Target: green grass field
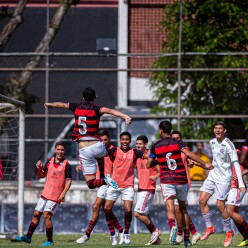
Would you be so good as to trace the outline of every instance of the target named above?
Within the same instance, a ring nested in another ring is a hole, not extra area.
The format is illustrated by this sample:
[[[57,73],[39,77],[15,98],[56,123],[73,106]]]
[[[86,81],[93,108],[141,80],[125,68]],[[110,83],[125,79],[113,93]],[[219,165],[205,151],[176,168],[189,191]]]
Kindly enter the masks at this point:
[[[112,247],[110,240],[109,235],[105,234],[91,234],[91,238],[88,242],[83,245],[79,245],[75,243],[75,240],[81,236],[79,235],[55,235],[54,238],[55,247],[76,247],[83,246],[91,248],[104,247]],[[28,244],[16,242],[12,242],[9,240],[0,240],[0,247],[3,248],[16,248],[14,247],[23,248],[30,248],[39,246],[46,240],[45,235],[34,235],[31,244]],[[215,234],[211,235],[209,239],[204,241],[199,241],[194,247],[203,247],[207,248],[209,247],[220,248],[224,248],[223,244],[225,236],[224,234]],[[131,234],[131,244],[127,247],[146,247],[144,244],[148,242],[150,238],[150,234]],[[164,247],[162,248],[171,247],[168,241],[169,235],[167,234],[163,234],[160,236],[162,240],[162,244],[158,245],[154,245],[151,247]],[[236,247],[242,240],[241,235],[236,235],[233,237],[233,241],[230,247]],[[175,247],[185,247],[182,243],[181,245]],[[119,245],[124,247],[128,245]]]

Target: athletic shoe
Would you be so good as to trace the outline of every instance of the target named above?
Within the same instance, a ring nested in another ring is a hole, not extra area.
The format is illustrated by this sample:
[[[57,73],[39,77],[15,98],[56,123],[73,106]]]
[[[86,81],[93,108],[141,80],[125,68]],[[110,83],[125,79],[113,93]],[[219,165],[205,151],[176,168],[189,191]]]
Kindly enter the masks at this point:
[[[130,234],[124,234],[124,243],[127,245],[131,244],[130,243]]]
[[[75,241],[77,242],[75,243],[79,244],[83,244],[89,240],[91,238],[86,235],[85,235],[83,236]]]
[[[201,238],[203,236],[198,232],[197,232],[193,235],[192,236],[192,241],[191,241],[194,246]]]
[[[47,240],[48,241],[46,241],[42,244],[40,245],[44,247],[49,246],[53,246],[54,244],[54,242],[51,242]]]
[[[181,243],[183,242],[183,235],[177,235],[176,240],[176,242],[180,244]]]
[[[114,188],[114,189],[118,189],[118,184],[113,180],[112,179],[109,174],[106,174],[104,179],[107,185],[108,185]]]
[[[150,243],[153,244],[161,234],[161,232],[157,227],[156,230],[153,232],[152,233],[151,240],[150,238]]]
[[[248,246],[248,239],[244,239],[241,243],[236,246],[241,247]]]
[[[177,232],[177,228],[178,227],[174,226],[171,228],[169,239],[170,244],[172,245],[176,245],[177,244],[176,240]]]
[[[124,231],[121,233],[119,233],[119,244],[123,244],[124,240]]]
[[[199,239],[201,240],[206,240],[210,235],[215,233],[216,231],[215,227],[213,226],[209,226],[211,227],[208,227],[205,231],[204,235]]]
[[[230,231],[226,233],[226,237],[224,243],[224,247],[226,247],[230,245],[232,240],[232,238],[234,234],[233,230],[230,230]]]
[[[184,240],[184,244],[185,248],[192,246],[192,244],[190,240]]]
[[[111,236],[110,238],[113,246],[118,244],[117,237],[116,233],[115,235]]]
[[[158,245],[162,243],[162,241],[159,236],[153,243],[150,243],[150,241],[146,244],[144,245]]]
[[[32,239],[31,241],[31,238],[29,238],[25,235],[23,236],[16,236],[16,241],[28,243],[31,243]]]

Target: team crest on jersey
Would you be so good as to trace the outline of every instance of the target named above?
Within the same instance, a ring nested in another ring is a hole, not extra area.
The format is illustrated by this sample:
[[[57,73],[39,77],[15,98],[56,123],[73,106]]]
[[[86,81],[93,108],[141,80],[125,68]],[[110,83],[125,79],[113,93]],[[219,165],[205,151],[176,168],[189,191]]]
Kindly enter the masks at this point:
[[[220,149],[220,153],[224,154],[225,150],[226,149],[222,148]]]

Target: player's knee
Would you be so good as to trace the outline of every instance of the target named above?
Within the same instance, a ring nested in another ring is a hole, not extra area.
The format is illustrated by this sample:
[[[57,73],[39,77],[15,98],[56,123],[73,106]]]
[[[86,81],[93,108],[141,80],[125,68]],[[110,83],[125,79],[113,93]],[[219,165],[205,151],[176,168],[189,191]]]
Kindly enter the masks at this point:
[[[95,213],[99,212],[100,206],[96,204],[93,204],[92,209],[94,213]]]
[[[139,219],[140,218],[141,214],[135,211],[134,212],[134,216]]]
[[[52,216],[51,213],[47,212],[44,212],[44,220],[50,220]]]
[[[206,201],[203,197],[200,197],[199,200],[199,204],[202,205],[206,205],[207,202]]]
[[[221,213],[222,212],[225,210],[225,204],[223,202],[219,201],[217,201],[217,207]]]

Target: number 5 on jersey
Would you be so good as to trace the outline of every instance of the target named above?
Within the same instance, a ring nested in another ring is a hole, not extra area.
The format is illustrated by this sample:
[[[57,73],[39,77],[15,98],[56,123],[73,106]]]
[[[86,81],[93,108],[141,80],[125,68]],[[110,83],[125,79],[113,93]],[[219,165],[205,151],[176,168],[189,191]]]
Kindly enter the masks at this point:
[[[80,116],[78,118],[78,125],[80,128],[79,127],[79,132],[81,135],[85,135],[83,134],[87,133],[87,126],[85,122],[86,121],[86,117]]]

